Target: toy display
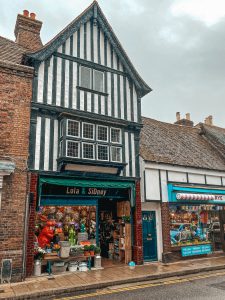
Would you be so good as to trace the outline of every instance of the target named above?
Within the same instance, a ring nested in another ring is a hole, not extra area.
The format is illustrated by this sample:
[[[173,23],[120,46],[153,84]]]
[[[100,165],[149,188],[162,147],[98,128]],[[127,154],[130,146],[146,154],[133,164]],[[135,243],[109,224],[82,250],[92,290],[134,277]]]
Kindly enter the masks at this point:
[[[39,207],[36,217],[35,235],[36,234],[39,246],[43,249],[48,248],[48,252],[53,251],[60,248],[60,241],[68,241],[72,247],[79,244],[78,236],[82,235],[84,240],[95,240],[96,236],[96,206],[64,206],[66,207],[58,206],[46,206],[42,207]]]
[[[170,218],[171,222],[170,229],[170,233],[171,245],[173,246],[192,245],[210,243],[215,243],[215,229],[213,232],[214,224],[219,224],[219,215],[218,211],[222,209],[222,207],[210,205],[206,205],[190,206],[192,205],[180,206],[170,205]],[[220,245],[221,243],[221,239],[219,239]],[[218,237],[217,240],[218,243]],[[215,250],[215,244],[214,247]]]

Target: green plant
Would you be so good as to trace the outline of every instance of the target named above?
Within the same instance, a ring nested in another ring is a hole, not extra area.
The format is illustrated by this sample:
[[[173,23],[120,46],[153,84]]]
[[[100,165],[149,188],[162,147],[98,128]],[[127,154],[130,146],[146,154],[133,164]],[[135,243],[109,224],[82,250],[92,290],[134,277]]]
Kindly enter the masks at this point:
[[[96,254],[100,254],[101,252],[101,248],[97,246],[95,248],[95,252]]]
[[[123,216],[122,219],[124,223],[130,223],[130,218],[131,220],[130,216]]]
[[[90,250],[90,246],[86,245],[84,247],[84,251],[89,251]]]
[[[89,247],[89,251],[95,251],[95,247],[92,243]]]

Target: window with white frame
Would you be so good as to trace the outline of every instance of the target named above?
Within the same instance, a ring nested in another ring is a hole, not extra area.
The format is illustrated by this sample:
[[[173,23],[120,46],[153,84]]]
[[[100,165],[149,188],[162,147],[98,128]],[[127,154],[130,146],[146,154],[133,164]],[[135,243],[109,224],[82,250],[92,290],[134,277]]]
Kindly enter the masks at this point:
[[[67,120],[67,135],[77,137],[79,137],[79,131],[80,125],[78,121],[71,120]]]
[[[83,134],[82,132],[82,137],[86,139],[90,139],[93,140],[94,138],[94,124],[86,123],[81,124],[83,125],[82,128],[83,126],[82,130]]]
[[[117,143],[121,144],[121,129],[115,128],[111,128],[111,142],[113,143]]]
[[[97,125],[97,139],[98,141],[102,141],[107,142],[108,140],[108,127],[106,126]]]
[[[98,160],[107,161],[109,160],[109,147],[106,145],[99,145],[98,143],[97,148],[97,158]]]
[[[104,82],[104,73],[100,71],[94,70],[93,71],[93,89],[99,92],[103,92],[104,90],[103,86]]]
[[[92,88],[91,79],[92,75],[91,73],[91,69],[83,66],[81,66],[80,69],[80,86],[86,88],[90,89]]]
[[[111,161],[114,162],[121,162],[122,160],[122,149],[123,148],[119,147],[112,146],[111,149]]]
[[[87,159],[94,159],[95,157],[94,144],[88,143],[82,143],[82,158]]]
[[[80,145],[79,142],[67,140],[67,142],[66,153],[68,157],[79,158],[79,149]]]

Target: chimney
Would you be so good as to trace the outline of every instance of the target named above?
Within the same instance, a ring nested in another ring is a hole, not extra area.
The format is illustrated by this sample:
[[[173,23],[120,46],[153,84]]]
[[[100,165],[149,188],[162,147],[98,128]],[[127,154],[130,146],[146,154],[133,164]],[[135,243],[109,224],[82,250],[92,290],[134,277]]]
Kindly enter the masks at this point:
[[[208,115],[210,116],[206,117],[204,122],[206,125],[213,126],[213,116],[212,115]]]
[[[24,9],[23,14],[24,15],[18,14],[14,32],[15,33],[16,41],[19,45],[31,51],[35,51],[39,49],[43,46],[40,36],[40,31],[42,26],[42,22],[36,20],[36,16],[35,13],[29,13],[29,11],[25,10]]]
[[[177,121],[174,124],[185,126],[193,127],[194,126],[194,122],[192,121],[191,121],[190,117],[190,113],[186,113],[186,118],[181,119],[180,117],[180,113],[178,112],[176,113],[176,117]]]

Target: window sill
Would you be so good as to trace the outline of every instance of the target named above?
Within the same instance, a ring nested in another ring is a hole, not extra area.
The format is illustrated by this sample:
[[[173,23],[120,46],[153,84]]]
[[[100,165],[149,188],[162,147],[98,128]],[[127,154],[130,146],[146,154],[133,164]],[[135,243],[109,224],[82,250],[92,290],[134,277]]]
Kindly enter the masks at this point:
[[[107,96],[110,94],[102,92],[101,92],[91,89],[86,88],[84,87],[78,86],[76,87],[78,90],[82,90],[82,91],[94,93],[102,96]]]

